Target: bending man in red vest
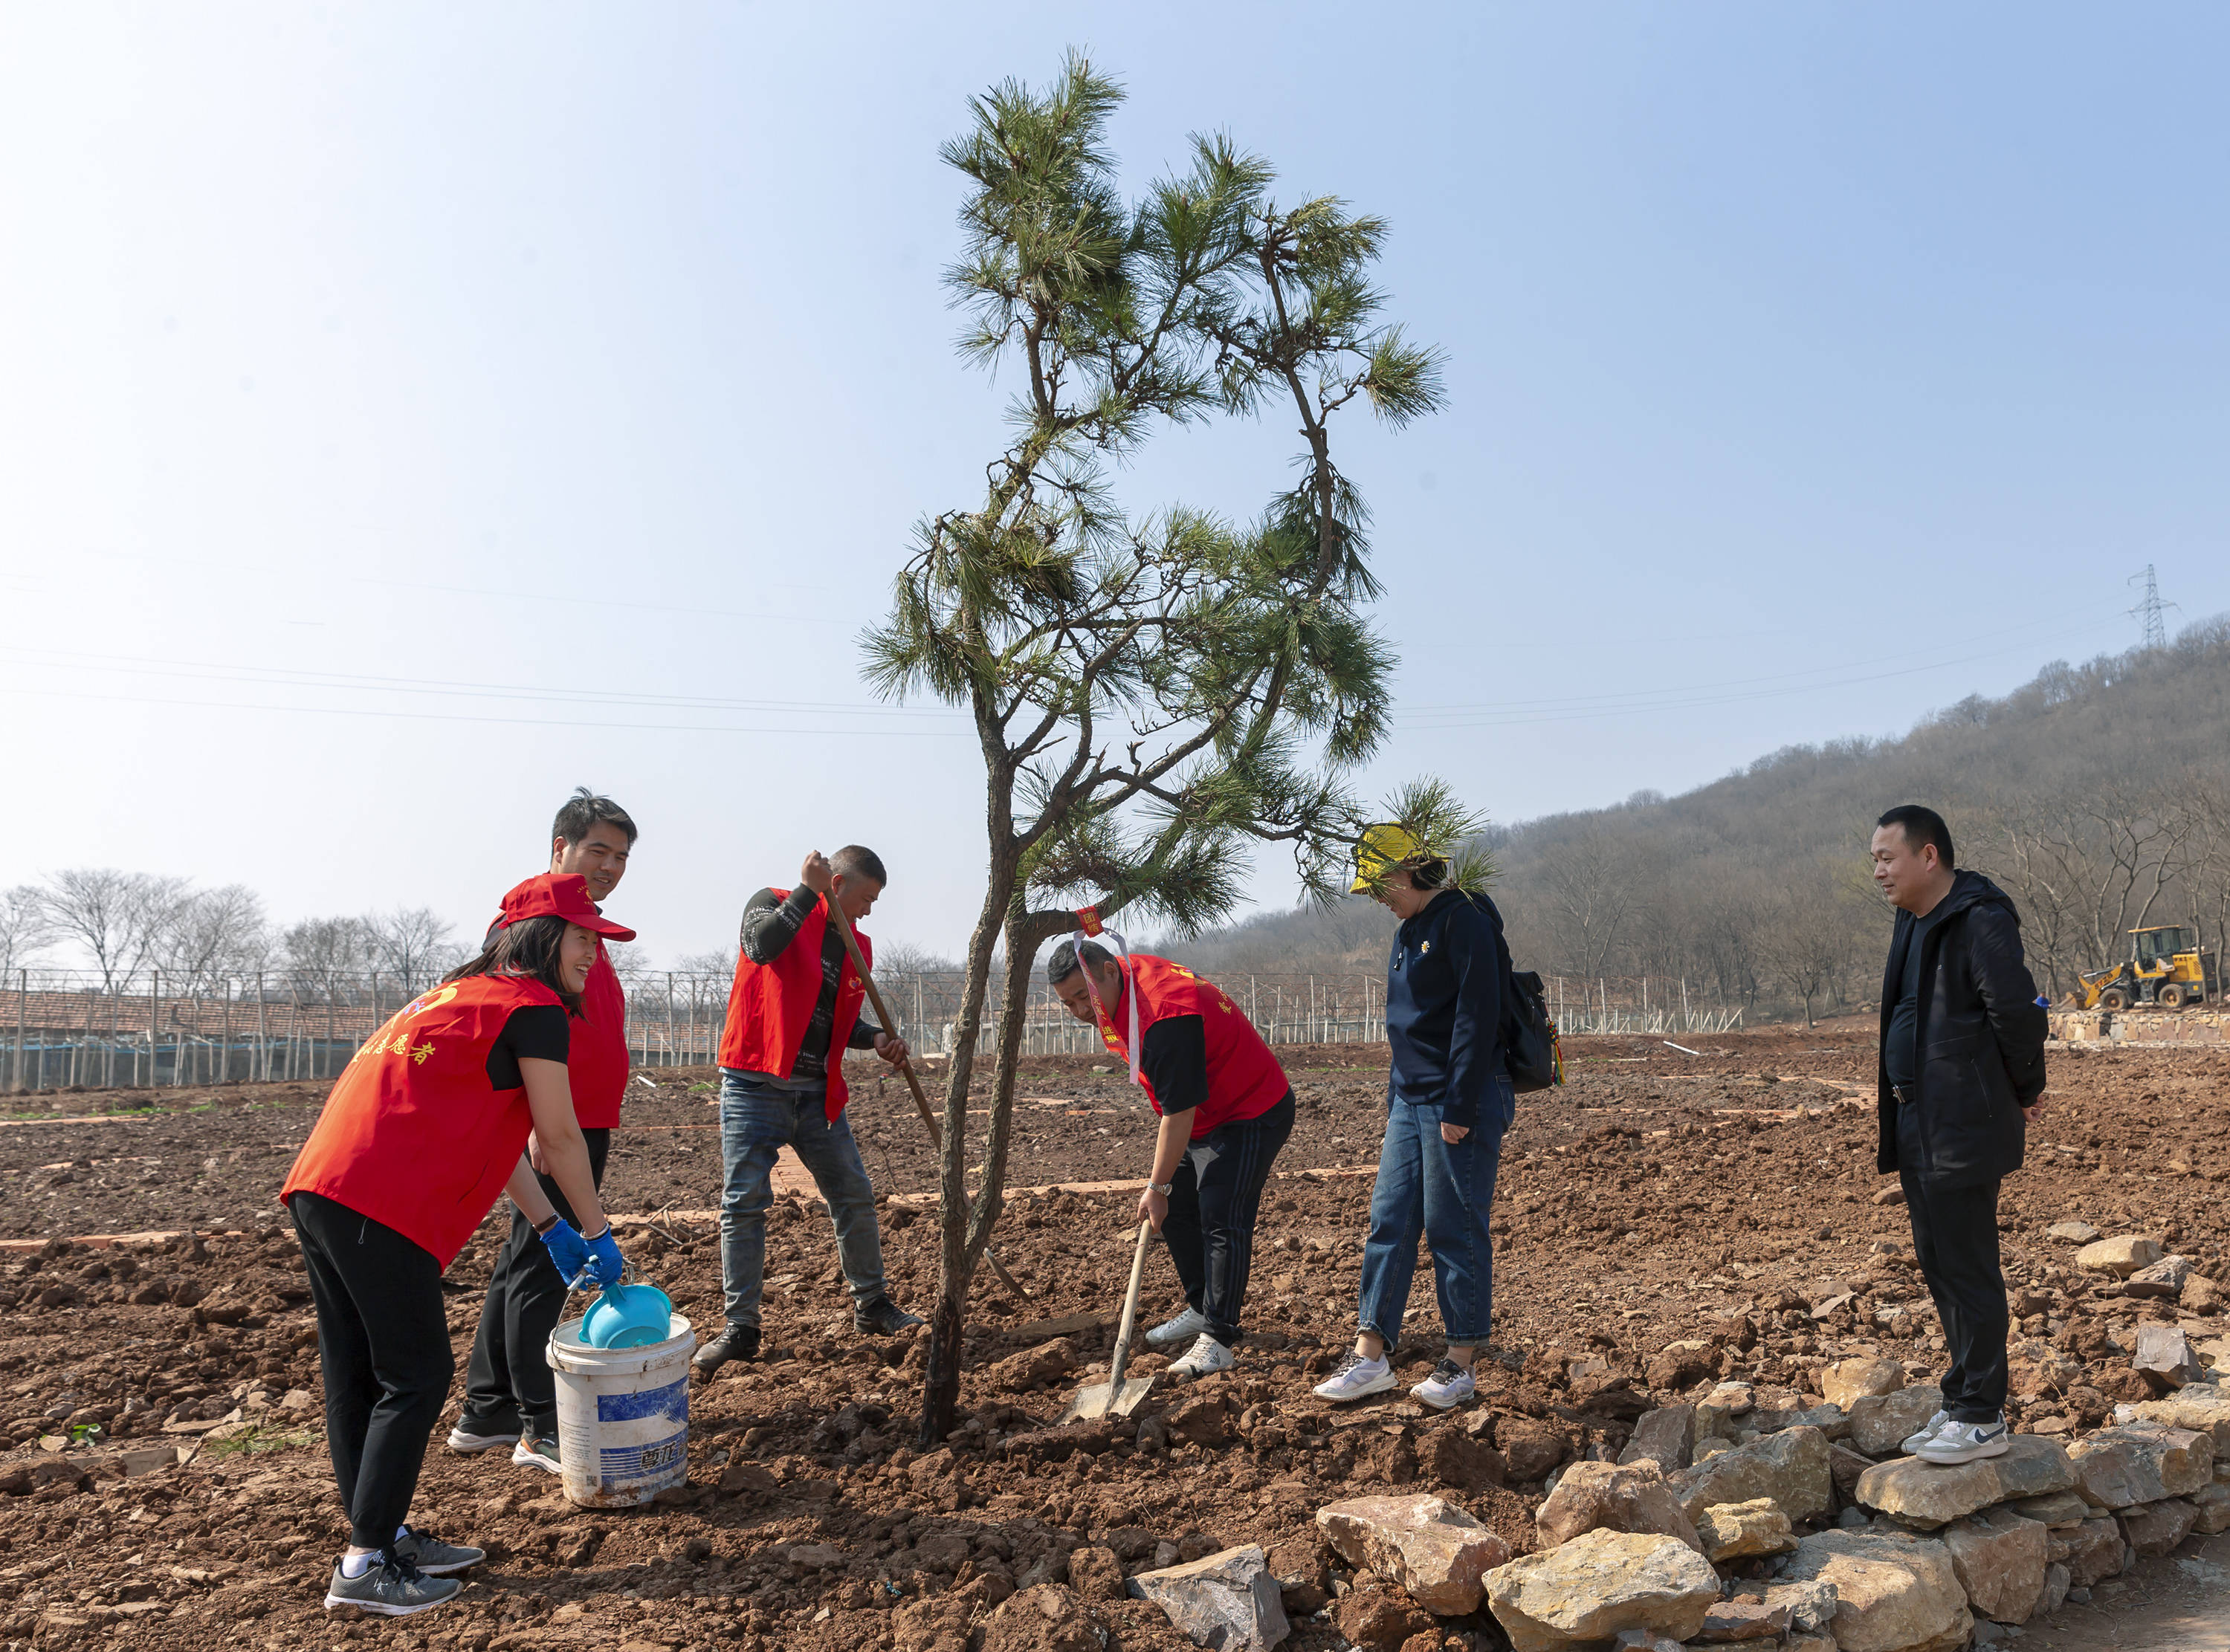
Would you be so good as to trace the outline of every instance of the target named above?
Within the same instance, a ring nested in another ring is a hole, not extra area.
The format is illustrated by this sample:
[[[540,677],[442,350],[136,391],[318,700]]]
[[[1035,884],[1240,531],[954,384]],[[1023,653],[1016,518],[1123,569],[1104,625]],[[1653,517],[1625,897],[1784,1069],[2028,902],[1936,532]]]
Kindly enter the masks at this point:
[[[1106,1047],[1125,1060],[1160,1118],[1152,1167],[1138,1212],[1163,1236],[1186,1295],[1187,1308],[1146,1334],[1150,1346],[1191,1345],[1168,1369],[1174,1377],[1197,1377],[1234,1366],[1260,1194],[1294,1122],[1294,1102],[1286,1076],[1251,1020],[1215,986],[1165,958],[1134,954],[1125,965],[1096,943],[1086,941],[1080,966],[1076,942],[1060,942],[1047,963],[1048,980],[1063,1003],[1080,1021],[1097,1023]]]
[[[781,1146],[790,1145],[812,1176],[831,1213],[841,1263],[854,1295],[855,1328],[866,1334],[890,1334],[922,1322],[887,1299],[873,1190],[848,1122],[841,1056],[848,1048],[871,1048],[891,1064],[906,1060],[905,1041],[860,1019],[865,991],[824,903],[833,898],[854,926],[868,916],[887,878],[880,858],[865,847],[849,845],[828,860],[815,851],[806,858],[796,890],[763,889],[747,903],[719,1056],[724,1186],[720,1216],[725,1324],[721,1334],[699,1350],[692,1363],[708,1374],[732,1360],[754,1360],[759,1354],[765,1212],[771,1201],[770,1173]],[[865,934],[855,936],[872,967],[872,947]]]
[[[468,1367],[463,1411],[446,1443],[452,1451],[477,1452],[512,1443],[512,1462],[558,1474],[555,1379],[545,1358],[547,1344],[561,1317],[568,1289],[525,1215],[514,1206],[511,1234],[495,1262]],[[593,1180],[598,1191],[628,1077],[624,991],[601,937],[571,1029],[566,1074]],[[622,876],[638,832],[623,808],[583,787],[563,805],[552,824],[549,873],[583,875],[587,896],[599,912]],[[546,1197],[568,1222],[577,1221],[538,1136],[530,1139],[529,1157]]]

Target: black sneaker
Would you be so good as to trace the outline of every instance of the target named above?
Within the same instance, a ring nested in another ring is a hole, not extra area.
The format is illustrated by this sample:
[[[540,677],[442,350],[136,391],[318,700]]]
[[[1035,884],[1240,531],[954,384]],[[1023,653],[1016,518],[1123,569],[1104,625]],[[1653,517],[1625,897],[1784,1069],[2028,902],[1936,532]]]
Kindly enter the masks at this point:
[[[420,1572],[434,1578],[461,1572],[487,1559],[486,1552],[479,1547],[449,1544],[415,1528],[405,1526],[392,1547],[397,1558],[413,1564]]]
[[[709,1376],[730,1361],[756,1362],[760,1356],[760,1327],[754,1325],[730,1325],[716,1339],[700,1347],[693,1357],[692,1365],[699,1373]]]
[[[430,1578],[391,1548],[382,1551],[362,1576],[347,1578],[337,1562],[323,1603],[328,1610],[351,1605],[367,1612],[387,1616],[406,1616],[442,1604],[459,1594],[465,1585],[454,1578]]]
[[[880,1298],[871,1303],[855,1306],[854,1327],[859,1334],[870,1335],[892,1335],[923,1325],[923,1320],[903,1310],[886,1298]]]

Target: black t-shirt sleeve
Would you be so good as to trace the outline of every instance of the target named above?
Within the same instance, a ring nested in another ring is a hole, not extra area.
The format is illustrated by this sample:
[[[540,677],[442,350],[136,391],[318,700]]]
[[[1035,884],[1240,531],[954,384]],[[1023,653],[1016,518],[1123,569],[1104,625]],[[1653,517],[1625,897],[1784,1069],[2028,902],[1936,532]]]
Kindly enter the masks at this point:
[[[1140,1066],[1164,1115],[1196,1108],[1207,1101],[1208,1093],[1203,1017],[1196,1014],[1157,1019],[1146,1030],[1141,1041]]]
[[[491,1049],[485,1066],[493,1089],[499,1090],[519,1088],[524,1082],[519,1063],[522,1057],[566,1063],[570,1053],[570,1027],[566,1011],[558,1005],[528,1005],[512,1011]]]

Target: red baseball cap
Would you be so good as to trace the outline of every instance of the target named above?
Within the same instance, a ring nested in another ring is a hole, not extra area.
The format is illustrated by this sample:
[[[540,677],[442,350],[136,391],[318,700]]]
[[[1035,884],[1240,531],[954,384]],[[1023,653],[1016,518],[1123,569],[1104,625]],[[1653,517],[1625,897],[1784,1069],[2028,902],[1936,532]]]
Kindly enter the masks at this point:
[[[553,915],[613,941],[633,942],[637,933],[603,918],[587,896],[585,877],[580,874],[545,874],[531,877],[514,887],[503,897],[501,912],[495,927],[505,927],[525,919]]]

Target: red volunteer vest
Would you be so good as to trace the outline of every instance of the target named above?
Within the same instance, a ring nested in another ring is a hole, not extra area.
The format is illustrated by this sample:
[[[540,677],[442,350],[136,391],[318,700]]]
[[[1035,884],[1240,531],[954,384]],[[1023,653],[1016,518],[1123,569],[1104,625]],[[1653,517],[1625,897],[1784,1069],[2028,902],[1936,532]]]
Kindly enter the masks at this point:
[[[719,1066],[786,1078],[791,1075],[823,983],[822,953],[828,922],[825,896],[816,904],[788,948],[770,965],[758,965],[739,952],[719,1053]],[[843,1056],[864,1001],[865,990],[848,955],[841,962],[827,1064],[826,1117],[832,1122],[842,1112],[848,1097],[842,1073]],[[854,929],[861,955],[872,969],[872,945],[867,935]],[[773,890],[777,900],[788,899],[789,890]]]
[[[1289,1080],[1254,1024],[1220,988],[1170,960],[1135,953],[1125,966],[1128,991],[1138,993],[1141,1040],[1155,1020],[1199,1014],[1204,1025],[1208,1099],[1196,1109],[1190,1139],[1199,1141],[1224,1122],[1256,1118],[1277,1104],[1291,1089]],[[1096,1006],[1099,1028],[1106,1047],[1127,1064],[1128,1012],[1119,1004]],[[1157,1115],[1163,1110],[1143,1070],[1139,1079]]]
[[[618,1126],[629,1072],[629,1057],[625,1032],[626,1010],[624,989],[599,938],[596,960],[583,993],[581,1014],[571,1020],[568,1074],[577,1121],[583,1128],[609,1128]]]
[[[495,1203],[525,1149],[532,1122],[524,1088],[492,1090],[485,1063],[511,1012],[530,1005],[558,1005],[561,1000],[540,982],[521,977],[473,977],[435,987],[397,1012],[360,1047],[334,1086],[281,1191],[281,1202],[300,1190],[318,1193],[393,1229],[429,1251],[446,1270]]]

